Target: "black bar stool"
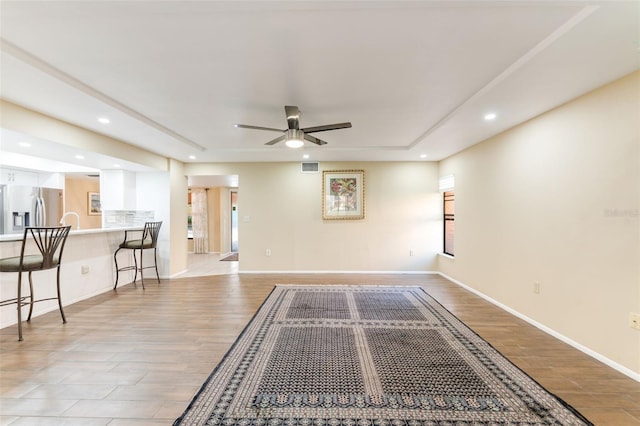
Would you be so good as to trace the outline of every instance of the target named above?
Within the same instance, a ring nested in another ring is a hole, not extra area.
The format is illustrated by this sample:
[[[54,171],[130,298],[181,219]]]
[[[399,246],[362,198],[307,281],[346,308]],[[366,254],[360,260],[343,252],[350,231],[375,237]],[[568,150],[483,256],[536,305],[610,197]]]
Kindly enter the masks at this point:
[[[144,288],[143,269],[155,268],[158,282],[160,282],[157,266],[157,249],[156,249],[159,232],[163,221],[158,222],[146,222],[144,226],[143,230],[129,230],[125,231],[125,236],[123,241],[114,254],[114,259],[116,270],[116,278],[114,290],[118,287],[119,272],[129,270],[135,270],[134,283],[137,281],[137,272],[140,271],[143,290]],[[118,268],[117,255],[121,249],[132,250],[133,255],[134,265]],[[149,266],[144,266],[143,261],[143,252],[147,249],[154,249],[154,264]],[[129,233],[142,232],[142,237],[137,239],[129,239]],[[139,251],[140,261],[139,267],[135,251]]]
[[[17,297],[0,302],[0,306],[17,303],[18,340],[22,342],[22,306],[30,305],[27,321],[31,320],[34,302],[57,299],[61,316],[64,324],[66,321],[61,300],[60,281],[60,268],[63,251],[71,226],[64,226],[60,227],[25,227],[21,248],[20,256],[0,259],[0,272],[18,272]],[[45,270],[57,268],[56,278],[57,282],[57,296],[35,300],[32,276],[32,272]],[[28,272],[29,286],[29,296],[22,296],[22,272]],[[28,239],[33,241],[38,250],[36,254],[24,254]]]

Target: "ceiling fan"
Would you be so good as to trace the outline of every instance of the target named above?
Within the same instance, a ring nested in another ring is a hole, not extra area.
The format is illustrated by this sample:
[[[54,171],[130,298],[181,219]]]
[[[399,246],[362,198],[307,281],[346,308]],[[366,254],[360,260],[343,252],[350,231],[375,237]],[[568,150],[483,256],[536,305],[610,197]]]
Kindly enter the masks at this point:
[[[284,106],[288,125],[286,130],[258,126],[239,124],[235,124],[235,127],[241,128],[272,131],[284,133],[282,135],[266,143],[265,145],[273,145],[284,140],[286,145],[291,148],[298,148],[304,146],[304,140],[311,142],[320,146],[328,143],[308,134],[310,133],[319,132],[347,128],[353,127],[350,122],[317,126],[299,129],[299,120],[301,112],[297,106]]]

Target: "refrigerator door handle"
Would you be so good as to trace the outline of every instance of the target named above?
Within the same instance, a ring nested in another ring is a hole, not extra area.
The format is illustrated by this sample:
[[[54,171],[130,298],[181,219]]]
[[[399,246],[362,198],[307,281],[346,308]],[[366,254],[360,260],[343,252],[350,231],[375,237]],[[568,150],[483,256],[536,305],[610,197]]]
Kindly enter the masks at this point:
[[[46,219],[47,218],[46,205],[44,199],[45,198],[40,197],[41,209],[41,225],[39,226],[47,226]]]
[[[35,199],[35,204],[33,222],[34,220],[34,226],[39,226],[40,219],[39,221],[40,211],[39,199],[37,196]]]
[[[44,226],[45,226],[46,210],[44,199],[41,197],[37,197],[36,200],[36,209],[35,226],[39,227]]]

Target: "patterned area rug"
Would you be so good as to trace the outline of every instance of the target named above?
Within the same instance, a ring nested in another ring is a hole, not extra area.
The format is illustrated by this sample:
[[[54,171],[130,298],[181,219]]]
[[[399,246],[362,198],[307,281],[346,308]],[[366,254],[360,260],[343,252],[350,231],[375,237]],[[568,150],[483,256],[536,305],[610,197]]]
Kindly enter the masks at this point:
[[[349,286],[276,286],[220,364],[213,372],[184,413],[173,425],[356,426],[498,425],[591,425],[580,414],[543,388],[505,358],[419,287]]]

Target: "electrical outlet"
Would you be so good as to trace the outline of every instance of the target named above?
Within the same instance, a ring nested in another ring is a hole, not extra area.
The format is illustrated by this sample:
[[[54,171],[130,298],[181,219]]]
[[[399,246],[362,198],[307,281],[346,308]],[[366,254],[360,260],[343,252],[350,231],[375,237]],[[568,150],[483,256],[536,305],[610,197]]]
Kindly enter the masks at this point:
[[[534,281],[533,284],[533,293],[538,294],[540,294],[541,287],[540,282]]]
[[[413,256],[414,254],[413,250],[411,248],[409,251],[409,256]]]
[[[90,271],[90,267],[86,265],[83,265],[81,268],[81,273],[84,274],[88,274]]]
[[[271,249],[267,248],[265,251],[265,256],[271,256]]]
[[[640,330],[640,313],[636,313],[632,312],[629,315],[629,326],[635,329]]]

